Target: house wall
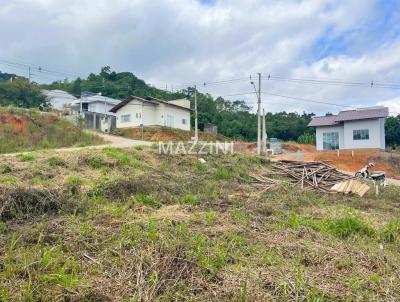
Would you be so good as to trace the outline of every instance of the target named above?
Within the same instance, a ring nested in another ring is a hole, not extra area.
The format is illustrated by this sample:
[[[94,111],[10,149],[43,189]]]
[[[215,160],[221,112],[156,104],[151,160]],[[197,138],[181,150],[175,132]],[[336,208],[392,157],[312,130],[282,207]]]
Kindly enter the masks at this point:
[[[117,118],[116,125],[117,128],[124,128],[139,127],[142,123],[142,117],[137,117],[136,113],[137,114],[141,114],[139,115],[144,116],[142,111],[144,106],[142,102],[135,100],[131,100],[128,104],[119,109],[116,114]],[[124,115],[130,115],[130,122],[123,122],[121,116]],[[143,123],[147,122],[152,119],[151,118],[147,120],[143,120]],[[150,106],[155,107],[155,105],[148,105],[148,104],[145,106]],[[150,110],[146,109],[146,113]]]
[[[316,147],[317,151],[323,151],[323,132],[339,132],[339,149],[385,149],[385,128],[384,130],[385,118],[380,118],[378,119],[374,119],[354,121],[349,121],[345,122],[341,125],[333,126],[328,126],[316,127]],[[362,130],[367,128],[369,131],[369,140],[354,140],[353,135],[353,130]]]
[[[173,117],[173,123],[172,128],[178,128],[184,130],[190,130],[190,111],[178,108],[164,104],[155,105],[147,103],[143,103],[133,99],[130,103],[121,108],[117,112],[117,118],[116,127],[120,128],[139,127],[143,123],[144,126],[168,126],[167,121],[167,116]],[[131,115],[130,122],[123,122],[121,116],[124,115]],[[141,114],[141,118],[137,118],[136,116],[137,112]],[[181,123],[183,119],[186,119],[186,124]]]
[[[370,148],[374,148],[385,149],[385,140],[384,123],[383,119],[370,119],[366,120],[352,121],[344,122],[344,141],[345,143],[343,149],[355,149]],[[353,140],[353,130],[361,130],[364,129],[369,129],[369,140]]]
[[[316,130],[316,150],[319,151],[325,150],[323,148],[323,133],[328,132],[338,132],[339,134],[339,149],[343,149],[344,147],[344,142],[343,137],[344,139],[343,130],[343,125],[339,125],[335,126],[327,126],[317,127]]]
[[[94,102],[88,103],[88,111],[90,112],[94,112],[102,114],[106,114],[105,113],[109,115],[115,115],[114,113],[110,112],[109,111],[116,105],[110,104],[106,104],[105,106],[104,102],[98,101]]]
[[[190,112],[191,111],[178,108],[172,106],[164,105],[163,125],[168,126],[168,116],[172,116],[173,118],[173,123],[172,127],[174,128],[178,128],[183,130],[190,131]],[[183,119],[185,119],[187,124],[183,124]]]

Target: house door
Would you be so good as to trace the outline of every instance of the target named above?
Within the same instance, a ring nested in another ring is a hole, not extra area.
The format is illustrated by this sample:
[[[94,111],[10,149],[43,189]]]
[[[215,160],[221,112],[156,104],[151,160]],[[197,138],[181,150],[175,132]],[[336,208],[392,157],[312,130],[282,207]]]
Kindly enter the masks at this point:
[[[337,132],[329,132],[327,133],[323,133],[323,150],[335,150],[339,149],[339,133]]]
[[[174,117],[170,115],[167,115],[166,122],[166,126],[169,127],[174,127]]]

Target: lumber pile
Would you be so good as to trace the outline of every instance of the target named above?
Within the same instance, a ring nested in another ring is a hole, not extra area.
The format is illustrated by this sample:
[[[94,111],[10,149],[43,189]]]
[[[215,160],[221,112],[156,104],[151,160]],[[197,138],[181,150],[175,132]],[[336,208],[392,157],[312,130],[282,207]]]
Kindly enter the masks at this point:
[[[336,185],[354,178],[354,177],[343,173],[331,166],[327,162],[317,161],[311,162],[293,161],[281,160],[272,165],[273,169],[283,175],[290,177],[295,186],[299,186],[302,188],[308,186],[326,193],[339,192],[334,190],[332,192],[331,188]]]
[[[362,197],[367,193],[370,188],[368,185],[357,180],[348,180],[336,184],[332,186],[331,191],[340,193],[349,194],[356,194]]]

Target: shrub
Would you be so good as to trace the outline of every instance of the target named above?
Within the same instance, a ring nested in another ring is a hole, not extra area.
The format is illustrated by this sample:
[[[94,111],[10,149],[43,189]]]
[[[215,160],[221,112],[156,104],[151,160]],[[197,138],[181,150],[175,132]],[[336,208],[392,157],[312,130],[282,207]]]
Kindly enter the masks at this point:
[[[308,144],[315,145],[316,141],[316,137],[315,133],[304,133],[298,137],[297,142],[301,144]]]

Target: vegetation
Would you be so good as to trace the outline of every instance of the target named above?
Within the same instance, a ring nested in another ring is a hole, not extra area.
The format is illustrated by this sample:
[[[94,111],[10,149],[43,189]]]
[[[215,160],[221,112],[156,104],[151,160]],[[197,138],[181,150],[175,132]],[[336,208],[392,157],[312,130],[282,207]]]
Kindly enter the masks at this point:
[[[9,153],[21,151],[28,151],[32,150],[64,147],[77,145],[82,146],[102,143],[103,141],[97,136],[83,132],[83,131],[69,122],[50,114],[44,114],[36,110],[28,110],[9,107],[0,107],[0,153]],[[28,161],[33,159],[31,154],[21,155],[21,161]]]
[[[395,117],[391,116],[386,119],[385,125],[386,139],[386,143],[388,146],[396,148],[396,147],[400,146],[400,114]]]
[[[152,87],[129,72],[125,72],[117,73],[107,66],[102,68],[99,74],[90,74],[87,79],[77,79],[71,82],[56,82],[46,85],[42,85],[43,88],[50,89],[59,89],[67,91],[78,97],[84,91],[88,91],[96,93],[101,93],[106,96],[119,99],[124,99],[131,95],[135,95],[141,97],[145,97],[149,96],[169,100],[188,97],[193,100],[193,89],[190,87],[177,92],[170,92]],[[220,97],[215,99],[209,94],[198,93],[198,111],[199,129],[203,131],[205,123],[212,123],[218,126],[218,132],[226,137],[245,140],[255,140],[257,136],[257,118],[255,114],[251,112],[251,107],[246,104],[244,100],[237,100],[231,101]],[[285,140],[295,140],[307,130],[307,125],[313,114],[302,114],[281,112],[275,114],[267,113],[267,130],[269,137],[275,137]],[[194,116],[192,113],[192,125],[194,125]]]
[[[202,164],[192,155],[161,155],[151,147],[125,149],[109,148],[57,155],[52,152],[38,153],[33,160],[21,162],[17,157],[2,157],[2,163],[9,181],[0,182],[0,301],[47,301],[57,299],[61,301],[354,301],[396,301],[400,299],[400,260],[398,250],[400,242],[400,188],[389,186],[382,189],[378,198],[372,191],[363,198],[346,195],[330,195],[288,186],[285,182],[267,191],[253,184],[251,175],[265,174],[283,180],[282,176],[271,175],[269,163],[258,158],[240,154],[218,155],[204,155],[206,163]]]
[[[46,107],[47,105],[45,97],[41,92],[41,90],[37,84],[31,83],[26,79],[21,77],[17,77],[14,75],[8,74],[4,74],[0,72],[0,106],[7,106],[12,105],[18,107],[26,108],[39,107]],[[14,81],[10,81],[11,78]]]
[[[195,135],[193,131],[187,131],[179,129],[164,127],[153,126],[151,127],[144,127],[142,135],[142,129],[138,128],[130,128],[114,129],[113,132],[114,134],[134,139],[150,141],[189,141]],[[199,133],[199,139],[205,141],[224,141],[228,139],[228,138],[218,134],[205,133],[201,131]]]

